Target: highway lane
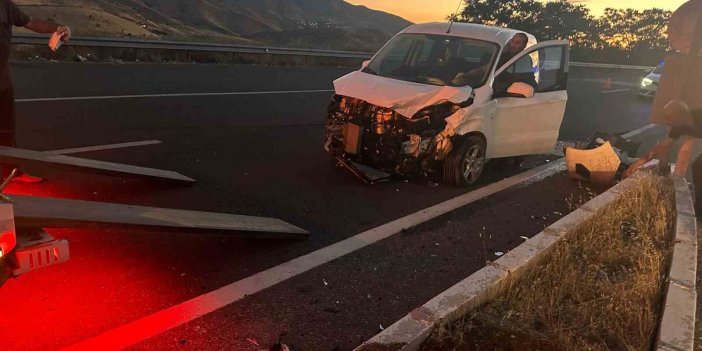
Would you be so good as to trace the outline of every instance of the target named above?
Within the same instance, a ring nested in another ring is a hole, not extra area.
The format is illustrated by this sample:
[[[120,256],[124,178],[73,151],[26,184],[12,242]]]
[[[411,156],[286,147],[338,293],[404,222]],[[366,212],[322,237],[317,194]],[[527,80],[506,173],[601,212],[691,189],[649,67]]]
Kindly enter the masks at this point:
[[[319,92],[298,94],[157,98],[114,100],[28,102],[18,104],[20,146],[43,150],[151,139],[163,140],[164,144],[140,148],[87,153],[85,157],[176,170],[201,181],[192,188],[178,188],[73,174],[57,174],[57,180],[35,187],[14,187],[11,191],[95,200],[278,217],[312,231],[311,240],[301,243],[256,242],[177,235],[115,232],[53,231],[58,236],[71,239],[73,261],[12,281],[0,293],[3,298],[21,298],[32,302],[28,312],[19,305],[5,315],[28,313],[45,317],[17,330],[10,344],[22,348],[72,343],[226,284],[386,222],[466,192],[442,186],[435,188],[420,182],[396,182],[367,188],[331,162],[321,149],[324,112],[330,93]],[[201,65],[21,64],[12,66],[19,98],[247,91],[312,90],[331,89],[331,80],[349,71],[344,69]],[[568,112],[561,134],[562,139],[585,138],[595,130],[623,132],[646,124],[648,103],[636,100],[634,90],[603,95],[601,91],[628,88],[638,80],[637,72],[599,71],[573,71]],[[53,331],[30,342],[19,337],[37,329]],[[491,172],[481,184],[487,184],[508,174]],[[34,286],[52,286],[52,293],[36,293]],[[66,316],[76,316],[57,326],[55,322]],[[607,90],[605,84],[609,77],[616,81]]]

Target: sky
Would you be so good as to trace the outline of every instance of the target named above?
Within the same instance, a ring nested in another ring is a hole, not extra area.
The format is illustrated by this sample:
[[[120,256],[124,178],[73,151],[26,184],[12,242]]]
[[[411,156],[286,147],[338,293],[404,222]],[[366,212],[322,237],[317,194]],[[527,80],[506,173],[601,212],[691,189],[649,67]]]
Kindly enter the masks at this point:
[[[443,21],[450,14],[455,12],[458,5],[459,0],[346,0],[347,2],[395,14],[416,23],[422,22]],[[582,3],[590,7],[594,15],[600,15],[606,7],[644,9],[656,7],[670,10],[674,10],[688,0],[578,0]]]

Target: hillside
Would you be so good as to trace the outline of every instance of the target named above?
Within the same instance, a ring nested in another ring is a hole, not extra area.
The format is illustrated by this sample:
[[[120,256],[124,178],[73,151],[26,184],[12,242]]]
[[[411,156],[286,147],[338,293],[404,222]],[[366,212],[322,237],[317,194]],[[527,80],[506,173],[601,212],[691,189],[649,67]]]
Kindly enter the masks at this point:
[[[71,25],[75,36],[131,37],[149,39],[186,40],[248,44],[366,51],[378,49],[388,38],[412,23],[397,16],[350,4],[341,0],[113,0],[14,0],[32,17],[48,19]]]

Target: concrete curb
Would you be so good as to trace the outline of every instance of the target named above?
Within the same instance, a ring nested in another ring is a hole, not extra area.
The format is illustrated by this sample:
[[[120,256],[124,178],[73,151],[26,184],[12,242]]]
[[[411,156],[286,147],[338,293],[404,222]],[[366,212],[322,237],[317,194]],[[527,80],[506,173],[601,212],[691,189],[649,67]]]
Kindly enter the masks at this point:
[[[476,308],[489,300],[507,287],[508,278],[518,277],[543,260],[554,246],[574,227],[594,216],[602,208],[610,204],[641,180],[649,176],[649,173],[640,172],[621,182],[561,219],[524,243],[452,287],[435,297],[424,305],[416,309],[354,350],[359,351],[369,351],[373,350],[394,351],[398,350],[407,351],[417,350],[435,327],[456,320],[470,310]],[[691,323],[694,328],[694,315]]]
[[[695,319],[697,302],[696,286],[697,250],[697,225],[691,191],[685,178],[675,177],[673,181],[675,186],[676,220],[673,254],[669,274],[669,281],[662,313],[662,318],[657,341],[657,350],[662,351],[667,350],[690,351],[694,350]]]

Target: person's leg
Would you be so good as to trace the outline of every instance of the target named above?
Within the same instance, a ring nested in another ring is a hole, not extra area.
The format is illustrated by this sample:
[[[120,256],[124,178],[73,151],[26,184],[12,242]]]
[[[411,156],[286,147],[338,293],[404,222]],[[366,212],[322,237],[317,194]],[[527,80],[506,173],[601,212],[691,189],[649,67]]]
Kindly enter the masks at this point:
[[[698,217],[698,218],[702,218],[702,154],[693,161],[692,166],[692,177],[694,190],[695,206],[695,211]]]
[[[13,147],[16,145],[15,136],[15,114],[14,97],[12,88],[0,89],[0,145]],[[4,178],[8,176],[11,170],[16,167],[12,165],[2,164],[2,177]]]

